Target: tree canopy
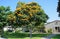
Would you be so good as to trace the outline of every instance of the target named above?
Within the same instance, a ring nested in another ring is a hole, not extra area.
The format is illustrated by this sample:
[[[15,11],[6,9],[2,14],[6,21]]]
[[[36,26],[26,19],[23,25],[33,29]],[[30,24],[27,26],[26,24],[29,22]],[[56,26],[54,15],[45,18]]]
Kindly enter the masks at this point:
[[[34,26],[36,28],[40,27],[38,26],[44,26],[44,23],[46,23],[49,17],[48,16],[44,11],[39,4],[35,2],[25,3],[19,1],[17,4],[16,10],[12,12],[11,10],[10,12],[10,7],[8,6],[9,7],[0,6],[0,29],[2,29],[1,32],[3,29],[3,27],[7,25],[11,26],[10,25],[13,27],[17,27],[20,26],[18,27],[24,26],[28,27],[31,31],[32,27],[34,30]],[[43,27],[41,27],[41,28],[42,28]],[[1,33],[0,32],[0,34],[1,34]]]
[[[10,7],[8,6],[9,7],[0,6],[0,28],[6,25],[7,21],[6,23],[6,14],[10,11]]]
[[[22,3],[16,5],[19,5],[21,7],[17,7],[15,11],[15,13],[17,20],[16,18],[17,21],[16,22],[22,26],[23,25],[24,26],[25,25],[34,24],[32,25],[37,26],[41,24],[41,23],[45,23],[48,19],[49,18],[48,15],[46,15],[44,11],[38,3],[34,2],[32,2],[28,3],[27,4],[25,3],[20,4]]]
[[[11,12],[10,11],[10,7],[8,6],[9,7],[0,6],[0,35],[3,36],[3,30],[4,26],[8,25],[7,24],[7,13]]]

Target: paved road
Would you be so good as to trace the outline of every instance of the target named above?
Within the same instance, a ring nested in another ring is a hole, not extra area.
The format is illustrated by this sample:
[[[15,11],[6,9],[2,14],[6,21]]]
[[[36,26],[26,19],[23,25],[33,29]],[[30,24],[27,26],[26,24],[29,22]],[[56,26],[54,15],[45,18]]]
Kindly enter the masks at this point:
[[[50,39],[55,36],[56,36],[56,34],[52,34],[46,37],[42,37],[42,39]]]

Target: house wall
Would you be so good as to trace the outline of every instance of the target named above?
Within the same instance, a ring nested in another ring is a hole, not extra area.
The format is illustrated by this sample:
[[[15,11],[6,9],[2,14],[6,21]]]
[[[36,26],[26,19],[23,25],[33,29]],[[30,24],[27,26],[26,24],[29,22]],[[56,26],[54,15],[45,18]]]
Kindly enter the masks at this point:
[[[49,29],[52,29],[52,33],[58,33],[55,28],[56,27],[60,27],[60,21],[56,21],[52,22],[45,24],[45,29],[47,33]]]

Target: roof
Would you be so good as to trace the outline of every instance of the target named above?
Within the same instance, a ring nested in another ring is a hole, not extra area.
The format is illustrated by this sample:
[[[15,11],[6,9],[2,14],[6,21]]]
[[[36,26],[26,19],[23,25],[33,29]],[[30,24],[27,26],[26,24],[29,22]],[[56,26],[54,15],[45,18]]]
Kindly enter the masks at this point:
[[[60,20],[54,20],[54,21],[46,23],[47,24],[49,24],[55,22],[60,22]]]

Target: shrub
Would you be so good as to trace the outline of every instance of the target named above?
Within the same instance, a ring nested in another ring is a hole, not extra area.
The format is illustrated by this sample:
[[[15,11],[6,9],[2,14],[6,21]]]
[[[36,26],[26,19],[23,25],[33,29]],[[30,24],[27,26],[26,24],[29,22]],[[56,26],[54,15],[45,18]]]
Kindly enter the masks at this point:
[[[49,28],[48,33],[52,33],[52,29],[50,29]]]

